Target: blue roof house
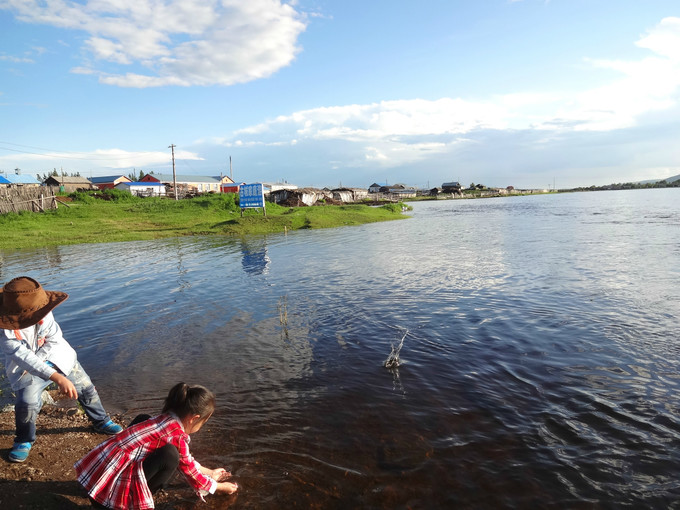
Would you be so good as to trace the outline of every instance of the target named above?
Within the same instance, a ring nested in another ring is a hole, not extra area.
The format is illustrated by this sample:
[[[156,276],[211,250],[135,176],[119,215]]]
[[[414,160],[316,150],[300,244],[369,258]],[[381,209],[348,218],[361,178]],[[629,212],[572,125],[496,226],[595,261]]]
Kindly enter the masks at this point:
[[[20,185],[25,185],[40,186],[41,182],[35,177],[31,175],[20,174],[17,169],[14,174],[1,174],[0,176],[9,182],[9,184]]]

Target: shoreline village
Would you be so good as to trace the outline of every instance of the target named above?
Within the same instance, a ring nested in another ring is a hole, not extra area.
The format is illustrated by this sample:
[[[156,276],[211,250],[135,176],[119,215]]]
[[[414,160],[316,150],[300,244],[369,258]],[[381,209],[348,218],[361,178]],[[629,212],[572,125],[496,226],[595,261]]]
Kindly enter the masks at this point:
[[[139,241],[181,236],[213,235],[240,236],[285,233],[301,229],[332,228],[408,218],[409,202],[428,200],[461,200],[546,195],[580,191],[600,191],[680,186],[680,178],[641,184],[615,184],[603,187],[580,188],[575,190],[494,188],[472,183],[466,187],[455,181],[442,183],[440,187],[420,189],[402,184],[391,185],[374,183],[367,188],[301,188],[289,183],[238,183],[227,177],[175,176],[151,173],[138,177],[137,181],[122,175],[88,179],[75,176],[50,176],[42,182],[19,173],[0,181],[0,226],[4,234],[0,240],[0,252],[71,244]]]

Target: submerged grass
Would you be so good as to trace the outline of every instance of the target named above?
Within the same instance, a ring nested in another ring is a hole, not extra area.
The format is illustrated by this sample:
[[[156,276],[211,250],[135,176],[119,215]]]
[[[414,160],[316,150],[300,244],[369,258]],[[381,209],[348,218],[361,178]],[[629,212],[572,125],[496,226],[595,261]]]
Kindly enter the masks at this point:
[[[189,235],[242,235],[273,233],[288,230],[337,227],[404,218],[401,204],[391,204],[379,207],[359,205],[325,206],[292,208],[266,203],[266,218],[261,209],[244,211],[243,218],[233,194],[218,194],[177,201],[161,198],[137,198],[114,190],[107,194],[108,201],[81,193],[71,195],[70,207],[61,206],[57,209],[39,213],[23,212],[0,215],[0,250],[10,250],[72,244],[146,240]]]

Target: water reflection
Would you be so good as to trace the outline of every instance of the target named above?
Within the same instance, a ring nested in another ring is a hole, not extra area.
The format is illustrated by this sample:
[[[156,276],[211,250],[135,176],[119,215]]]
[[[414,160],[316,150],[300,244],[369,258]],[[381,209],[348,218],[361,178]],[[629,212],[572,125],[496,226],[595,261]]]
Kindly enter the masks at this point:
[[[241,249],[242,253],[242,265],[245,272],[254,275],[259,275],[268,273],[269,269],[270,259],[267,252],[267,245],[265,237],[246,241],[242,241],[242,245]]]
[[[183,253],[184,247],[186,246],[185,243],[176,242],[175,245],[177,249],[177,277],[178,291],[183,292],[191,288],[191,282],[187,275],[188,271],[183,259],[184,258]]]

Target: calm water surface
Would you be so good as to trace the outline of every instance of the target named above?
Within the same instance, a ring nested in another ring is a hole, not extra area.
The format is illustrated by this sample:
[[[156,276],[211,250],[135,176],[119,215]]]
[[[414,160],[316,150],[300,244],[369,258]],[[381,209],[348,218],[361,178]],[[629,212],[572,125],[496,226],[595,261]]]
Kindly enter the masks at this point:
[[[206,465],[229,465],[243,489],[230,508],[680,508],[680,190],[670,189],[415,203],[411,220],[236,240],[212,237],[56,248],[1,254],[1,281],[26,273],[72,297],[54,312],[112,412],[158,412],[168,388],[180,380],[209,386],[218,396],[218,409],[208,425],[193,438],[193,453]],[[389,371],[382,364],[405,333],[400,367]],[[225,498],[213,497],[196,508],[225,508]]]

